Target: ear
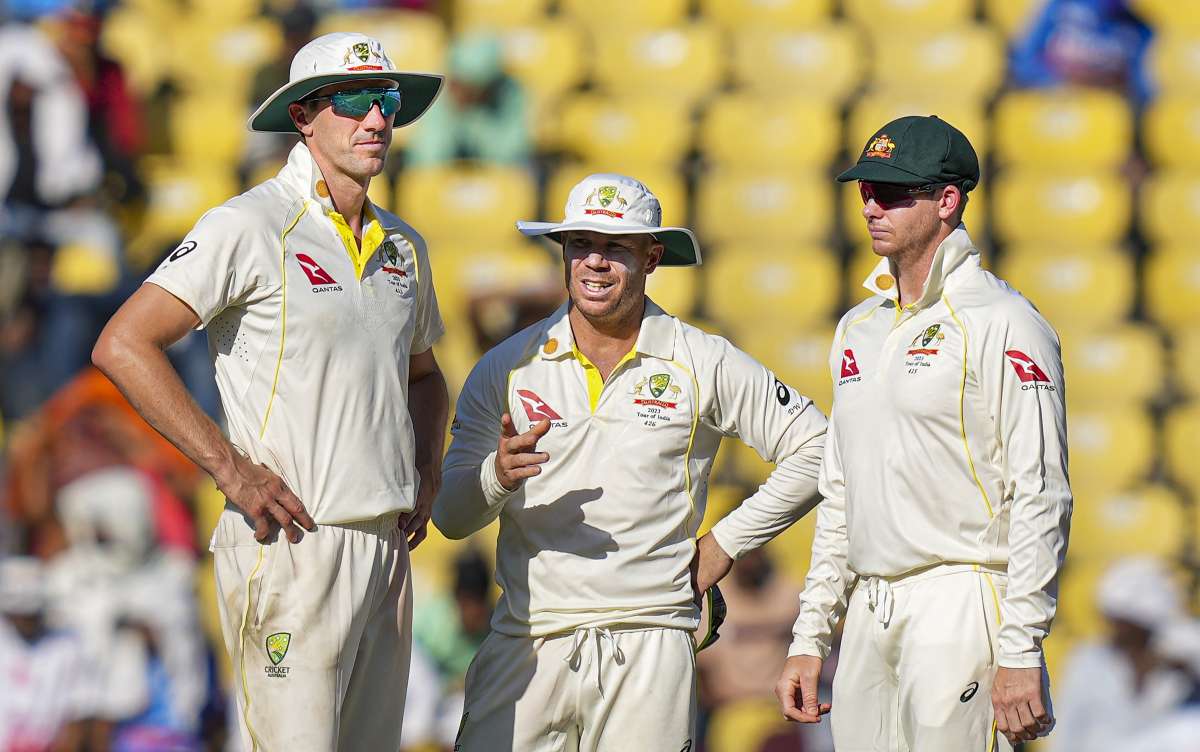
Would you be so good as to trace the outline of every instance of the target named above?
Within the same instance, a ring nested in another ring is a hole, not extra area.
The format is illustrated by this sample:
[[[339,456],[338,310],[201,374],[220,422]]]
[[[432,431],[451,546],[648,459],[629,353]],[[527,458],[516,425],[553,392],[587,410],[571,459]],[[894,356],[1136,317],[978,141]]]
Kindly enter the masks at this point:
[[[313,123],[309,120],[307,109],[304,105],[294,102],[289,105],[288,111],[296,128],[306,138],[313,136]]]
[[[943,221],[949,221],[955,216],[962,202],[963,195],[960,187],[956,185],[948,185],[943,190],[938,202],[938,216]]]
[[[645,271],[647,275],[651,274],[659,265],[666,248],[661,242],[653,241],[650,246]]]

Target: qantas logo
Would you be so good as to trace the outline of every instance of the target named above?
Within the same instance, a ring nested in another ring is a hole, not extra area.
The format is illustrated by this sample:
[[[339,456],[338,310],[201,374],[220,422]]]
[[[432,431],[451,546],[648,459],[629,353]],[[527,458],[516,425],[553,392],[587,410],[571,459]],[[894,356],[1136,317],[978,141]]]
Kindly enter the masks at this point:
[[[1050,383],[1050,379],[1033,359],[1021,351],[1017,350],[1007,350],[1005,354],[1023,385],[1021,390],[1044,389],[1055,392],[1054,386]]]
[[[342,289],[335,279],[310,256],[306,254],[298,253],[296,258],[313,287],[313,292],[322,292],[322,288],[341,290]]]
[[[857,362],[856,357],[851,349],[844,349],[840,373],[841,379],[839,385],[853,381],[857,381],[861,380],[860,371]]]
[[[542,420],[561,421],[561,416],[542,400],[538,395],[531,391],[518,388],[517,394],[521,401],[528,418],[532,422],[538,422]]]

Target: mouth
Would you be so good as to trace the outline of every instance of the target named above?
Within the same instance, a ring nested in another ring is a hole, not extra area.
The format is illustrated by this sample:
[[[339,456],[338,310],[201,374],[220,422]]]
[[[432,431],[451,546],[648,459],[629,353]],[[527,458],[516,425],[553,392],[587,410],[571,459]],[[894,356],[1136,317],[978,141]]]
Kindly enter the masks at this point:
[[[588,298],[592,298],[596,299],[605,297],[609,290],[613,287],[613,283],[604,281],[592,280],[580,280],[580,285]]]

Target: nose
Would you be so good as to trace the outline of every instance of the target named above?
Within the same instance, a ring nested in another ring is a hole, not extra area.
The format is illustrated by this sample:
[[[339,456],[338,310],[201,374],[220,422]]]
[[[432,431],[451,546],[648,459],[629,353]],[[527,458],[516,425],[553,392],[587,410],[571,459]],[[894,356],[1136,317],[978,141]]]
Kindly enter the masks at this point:
[[[374,102],[368,112],[363,118],[363,126],[366,130],[374,132],[383,130],[386,126],[387,120],[382,113],[380,103]]]
[[[877,219],[883,216],[883,210],[873,198],[869,198],[864,204],[862,213],[865,218],[869,220],[874,218]]]

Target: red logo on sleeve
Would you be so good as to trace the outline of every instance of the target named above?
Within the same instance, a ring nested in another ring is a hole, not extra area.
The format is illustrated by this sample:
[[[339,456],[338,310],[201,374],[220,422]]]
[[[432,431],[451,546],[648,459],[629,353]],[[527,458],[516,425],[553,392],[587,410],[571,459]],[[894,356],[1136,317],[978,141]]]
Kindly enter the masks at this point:
[[[858,376],[860,372],[852,349],[844,349],[843,358],[841,366],[841,378],[845,378]]]
[[[302,268],[313,286],[317,287],[337,284],[336,280],[315,261],[308,254],[297,253],[296,257]]]
[[[562,419],[560,415],[550,407],[537,395],[531,391],[517,388],[516,392],[521,401],[528,418],[532,422],[538,422],[542,420],[558,421]]]
[[[1049,383],[1050,379],[1034,360],[1024,353],[1018,350],[1009,350],[1004,353],[1008,358],[1020,381],[1024,383],[1034,382]]]

